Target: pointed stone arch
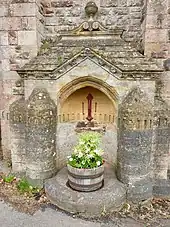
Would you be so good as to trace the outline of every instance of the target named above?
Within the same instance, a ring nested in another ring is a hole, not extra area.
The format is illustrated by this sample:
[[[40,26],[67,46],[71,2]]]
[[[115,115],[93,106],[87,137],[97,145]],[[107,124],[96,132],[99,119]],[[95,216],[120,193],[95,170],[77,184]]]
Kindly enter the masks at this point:
[[[62,104],[72,93],[79,89],[84,87],[89,86],[93,87],[103,92],[112,102],[115,106],[116,108],[116,103],[118,100],[118,94],[115,89],[105,82],[104,81],[94,77],[86,76],[88,77],[82,77],[74,80],[65,85],[59,92],[58,95],[59,101],[58,103]]]
[[[113,116],[114,120],[109,122],[105,121],[99,121],[95,119],[93,114],[95,125],[94,127],[96,131],[98,129],[103,132],[103,142],[105,151],[105,157],[108,161],[112,163],[116,161],[117,139],[117,130],[116,125],[117,121],[118,101],[118,94],[114,87],[110,86],[109,84],[104,81],[93,76],[88,76],[86,77],[80,77],[68,83],[59,91],[57,95],[58,99],[57,103],[58,111],[58,119],[63,116],[62,108],[63,103],[73,94],[74,94],[79,90],[89,87],[99,91],[107,98],[110,104],[113,108]],[[77,123],[81,123],[86,121],[86,115],[84,120],[78,118],[74,120],[68,120],[62,121],[58,120],[57,137],[57,144],[60,155],[58,158],[59,162],[57,165],[66,164],[66,156],[70,155],[70,153],[76,141],[77,137]],[[61,152],[64,147],[65,153]],[[67,120],[67,115],[65,115],[65,116]],[[102,130],[104,125],[104,131]],[[86,100],[86,95],[85,98]],[[100,114],[100,109],[99,112]],[[107,110],[106,113],[107,115]]]

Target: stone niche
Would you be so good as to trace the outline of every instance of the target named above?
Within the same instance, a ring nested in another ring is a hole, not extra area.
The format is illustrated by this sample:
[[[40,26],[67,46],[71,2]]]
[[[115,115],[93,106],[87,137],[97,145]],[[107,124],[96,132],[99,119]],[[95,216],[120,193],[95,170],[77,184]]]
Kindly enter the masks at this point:
[[[143,92],[138,88],[134,88],[127,96],[120,105],[118,117],[119,118],[118,129],[118,148],[117,171],[117,175],[119,180],[127,185],[127,200],[139,201],[147,199],[152,197],[152,151],[153,119],[153,107],[151,103],[149,103],[147,98]]]
[[[102,134],[102,143],[104,147],[105,153],[105,158],[111,163],[116,162],[117,133],[115,125],[116,124],[115,120],[116,110],[114,103],[114,100],[112,100],[104,93],[98,89],[91,86],[86,86],[76,90],[67,97],[63,94],[64,97],[66,97],[62,102],[60,108],[58,112],[57,140],[57,148],[59,151],[57,154],[57,165],[58,169],[59,169],[66,164],[66,157],[71,154],[73,146],[75,145],[79,132],[80,133],[84,131],[96,131]]]
[[[55,160],[56,150],[56,120],[57,112],[55,103],[51,99],[46,89],[42,88],[35,88],[29,98],[27,104],[27,117],[26,134],[27,138],[26,143],[26,158],[27,156],[26,164],[27,168],[26,171],[26,175],[29,180],[37,185],[38,184],[42,185],[44,180],[53,176],[56,172],[56,164]]]
[[[62,123],[63,122],[71,122],[86,121],[90,122],[95,121],[101,123],[113,123],[114,119],[115,109],[112,102],[104,93],[97,89],[89,86],[85,87],[77,90],[68,97],[64,102],[61,109],[61,113],[58,117],[58,122]],[[88,119],[88,114],[90,114],[90,115]]]

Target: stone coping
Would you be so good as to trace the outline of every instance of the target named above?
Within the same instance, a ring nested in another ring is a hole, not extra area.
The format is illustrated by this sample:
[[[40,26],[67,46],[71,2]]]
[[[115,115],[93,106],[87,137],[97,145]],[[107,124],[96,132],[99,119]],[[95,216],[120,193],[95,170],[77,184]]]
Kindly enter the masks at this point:
[[[101,216],[104,211],[108,213],[120,209],[126,200],[126,190],[125,185],[118,181],[116,177],[114,169],[110,166],[106,164],[105,166],[104,181],[104,186],[97,191],[91,192],[77,192],[70,188],[67,184],[68,179],[67,172],[67,167],[65,167],[59,171],[57,175],[53,178],[46,180],[45,185],[45,189],[47,196],[51,202],[61,209],[70,213],[78,213],[82,216],[89,217]]]

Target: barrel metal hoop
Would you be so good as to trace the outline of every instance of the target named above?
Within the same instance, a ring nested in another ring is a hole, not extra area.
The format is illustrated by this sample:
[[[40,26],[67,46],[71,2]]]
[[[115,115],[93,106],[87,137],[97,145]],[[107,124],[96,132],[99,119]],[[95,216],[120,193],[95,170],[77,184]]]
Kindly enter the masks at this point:
[[[104,178],[102,181],[94,184],[86,185],[81,185],[73,182],[69,180],[68,181],[69,186],[75,190],[82,191],[94,191],[99,189],[103,187],[104,183]]]
[[[71,173],[68,169],[68,174],[74,178],[77,179],[94,179],[99,177],[103,175],[104,173],[104,171],[102,171],[102,172],[95,175],[77,175],[73,173]]]

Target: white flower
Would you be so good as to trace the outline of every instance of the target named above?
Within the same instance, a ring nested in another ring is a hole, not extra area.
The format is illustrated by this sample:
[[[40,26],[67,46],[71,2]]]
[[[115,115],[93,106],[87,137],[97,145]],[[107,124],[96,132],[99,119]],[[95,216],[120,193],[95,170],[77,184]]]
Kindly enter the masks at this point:
[[[69,158],[69,161],[73,161],[73,158]]]
[[[83,153],[81,152],[78,153],[78,158],[81,158],[83,155]]]
[[[90,151],[89,147],[88,149],[87,147],[85,153],[89,153]]]
[[[102,155],[103,153],[103,151],[101,150],[96,149],[96,150],[93,151],[98,155]]]
[[[67,156],[67,159],[70,159],[71,157],[72,156]]]
[[[93,158],[94,157],[93,154],[89,154],[88,157],[89,158]]]
[[[82,161],[83,166],[85,163],[85,161]]]
[[[75,147],[74,152],[76,154],[78,152],[76,148]]]
[[[96,162],[97,166],[100,166],[101,165],[100,161],[98,161]]]
[[[83,145],[85,142],[84,141],[80,141],[80,145]]]

